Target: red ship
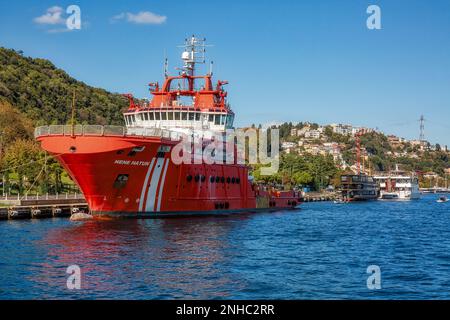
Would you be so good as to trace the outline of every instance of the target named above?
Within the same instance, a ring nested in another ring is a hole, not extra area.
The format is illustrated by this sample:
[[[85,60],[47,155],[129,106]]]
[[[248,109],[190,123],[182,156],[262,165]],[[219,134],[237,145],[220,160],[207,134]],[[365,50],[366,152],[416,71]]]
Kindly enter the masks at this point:
[[[124,113],[126,126],[74,125],[36,127],[35,135],[41,146],[59,161],[82,191],[93,215],[136,217],[176,216],[190,214],[227,214],[243,212],[271,211],[296,208],[300,203],[300,193],[293,191],[279,191],[257,185],[249,177],[249,168],[234,157],[234,163],[195,164],[175,164],[171,158],[171,151],[180,141],[180,135],[190,130],[222,132],[233,128],[234,114],[226,100],[227,93],[223,88],[227,81],[219,81],[213,86],[211,71],[205,75],[194,75],[195,63],[204,63],[205,41],[194,37],[186,40],[182,57],[184,64],[178,76],[167,76],[167,60],[165,81],[161,87],[156,83],[149,84],[153,99],[149,102],[136,103],[132,96],[128,95],[130,106]],[[200,81],[201,87],[196,86]]]

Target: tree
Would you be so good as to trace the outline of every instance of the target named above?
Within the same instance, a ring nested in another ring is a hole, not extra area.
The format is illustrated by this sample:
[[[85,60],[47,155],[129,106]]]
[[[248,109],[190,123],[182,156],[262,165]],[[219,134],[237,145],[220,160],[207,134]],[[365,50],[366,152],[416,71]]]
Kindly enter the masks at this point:
[[[296,185],[302,185],[300,186],[310,185],[313,181],[314,179],[312,175],[308,172],[297,172],[293,174],[293,179]]]
[[[17,178],[18,191],[21,192],[26,191],[25,188],[28,188],[35,184],[43,181],[40,174],[42,170],[43,161],[46,155],[44,151],[42,151],[36,142],[28,140],[18,139],[8,147],[5,151],[3,159],[3,170],[7,170],[8,173],[16,176]]]

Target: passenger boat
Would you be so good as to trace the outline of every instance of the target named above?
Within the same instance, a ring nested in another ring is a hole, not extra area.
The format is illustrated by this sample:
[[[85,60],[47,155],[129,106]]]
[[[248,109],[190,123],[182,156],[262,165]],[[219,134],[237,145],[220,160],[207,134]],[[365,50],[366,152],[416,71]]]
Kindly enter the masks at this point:
[[[166,73],[163,85],[151,82],[150,91],[154,98],[148,102],[138,102],[129,94],[129,108],[124,112],[125,126],[75,125],[47,126],[36,128],[35,135],[41,146],[58,160],[81,189],[93,215],[131,217],[152,217],[209,214],[227,214],[243,212],[268,211],[297,208],[302,196],[294,191],[265,190],[249,180],[249,167],[238,162],[236,155],[231,163],[175,163],[171,155],[173,150],[180,142],[183,136],[194,134],[206,138],[215,134],[225,134],[226,129],[232,129],[235,115],[227,101],[227,93],[224,88],[228,81],[219,81],[213,86],[212,71],[203,75],[195,75],[196,63],[204,63],[205,40],[194,37],[185,40],[183,56],[184,65],[177,76],[170,76]]]
[[[377,184],[376,183],[372,176],[361,173],[356,175],[341,175],[341,183],[339,188],[340,196],[342,200],[348,202],[359,201],[376,200],[378,196]]]
[[[383,200],[415,200],[420,199],[420,194],[418,177],[413,174],[409,175],[404,172],[399,170],[397,165],[396,170],[392,172],[385,174],[380,174],[375,176],[374,179],[378,184],[380,189],[380,193],[379,197]]]

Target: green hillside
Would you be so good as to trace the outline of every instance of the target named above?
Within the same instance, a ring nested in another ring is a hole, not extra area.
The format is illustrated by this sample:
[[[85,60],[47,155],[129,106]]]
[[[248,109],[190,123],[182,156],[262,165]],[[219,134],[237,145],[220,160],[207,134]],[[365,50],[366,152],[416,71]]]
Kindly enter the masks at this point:
[[[44,59],[25,57],[20,52],[0,47],[0,101],[7,102],[16,108],[36,124],[67,123],[70,118],[70,108],[73,90],[76,92],[77,110],[77,121],[82,123],[99,124],[122,124],[122,117],[121,112],[127,105],[127,101],[119,94],[110,93],[102,89],[91,87],[71,77],[64,71],[55,67],[50,61]]]

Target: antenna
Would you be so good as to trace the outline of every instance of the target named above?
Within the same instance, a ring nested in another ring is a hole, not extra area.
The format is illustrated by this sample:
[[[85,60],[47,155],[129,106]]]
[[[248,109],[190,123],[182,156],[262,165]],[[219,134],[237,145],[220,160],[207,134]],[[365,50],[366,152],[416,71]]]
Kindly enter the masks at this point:
[[[423,115],[422,114],[419,120],[420,122],[420,135],[419,140],[422,142],[426,141],[425,140],[425,132],[424,134],[425,128],[425,121],[426,121]]]
[[[193,35],[190,39],[185,39],[185,44],[178,47],[184,48],[184,50],[181,57],[184,62],[184,66],[182,68],[183,73],[192,76],[194,76],[195,64],[199,63],[200,64],[204,64],[206,60],[206,47],[210,47],[210,45],[206,45],[206,38],[201,39],[197,38]]]
[[[212,76],[213,74],[213,67],[214,63],[212,60],[210,63],[210,68],[209,75]]]
[[[165,78],[168,78],[169,74],[168,76],[168,66],[169,68],[168,58],[165,58],[164,69],[164,74]]]

